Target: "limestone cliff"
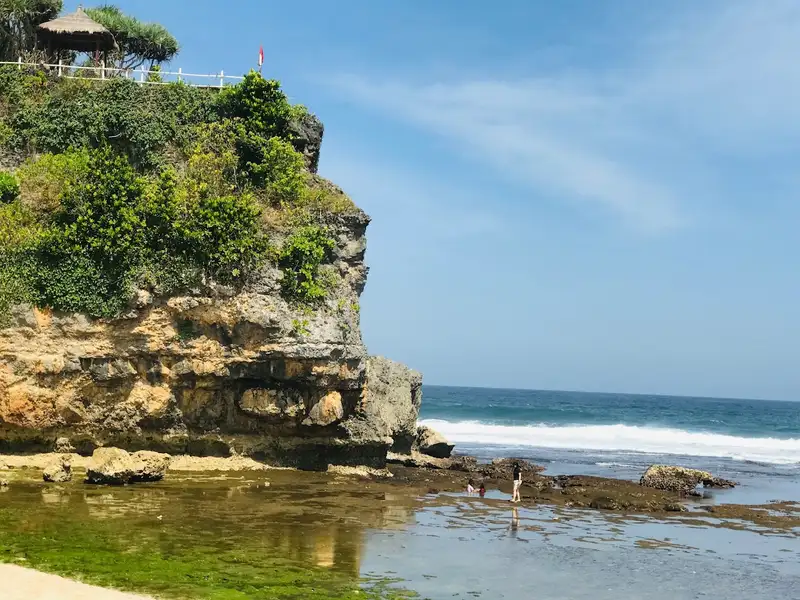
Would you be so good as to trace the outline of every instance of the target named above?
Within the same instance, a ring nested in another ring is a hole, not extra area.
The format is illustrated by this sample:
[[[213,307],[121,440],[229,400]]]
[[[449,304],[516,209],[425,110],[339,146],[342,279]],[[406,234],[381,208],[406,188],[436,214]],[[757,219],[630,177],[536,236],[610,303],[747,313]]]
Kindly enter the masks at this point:
[[[79,314],[60,314],[23,305],[13,308],[11,325],[0,331],[0,451],[49,451],[63,437],[81,454],[100,446],[112,445],[131,450],[143,449],[199,455],[243,454],[275,464],[315,469],[332,464],[363,464],[382,468],[389,447],[407,452],[414,438],[421,395],[421,375],[383,358],[368,358],[360,335],[358,301],[368,273],[364,263],[368,217],[359,212],[333,218],[329,226],[336,243],[331,273],[336,285],[322,307],[310,312],[289,304],[280,295],[280,270],[267,266],[255,281],[239,292],[219,286],[161,300],[142,290],[130,312],[112,320],[94,320]]]

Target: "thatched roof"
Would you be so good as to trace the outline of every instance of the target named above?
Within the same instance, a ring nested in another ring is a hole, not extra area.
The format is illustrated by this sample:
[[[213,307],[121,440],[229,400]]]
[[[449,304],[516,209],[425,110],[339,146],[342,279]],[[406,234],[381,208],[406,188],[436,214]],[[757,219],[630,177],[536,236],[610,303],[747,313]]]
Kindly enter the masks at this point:
[[[114,38],[110,31],[100,24],[90,18],[80,5],[75,12],[42,24],[38,28],[40,37],[51,40],[63,48],[82,51],[93,50],[98,43],[103,48],[111,49],[115,46]]]

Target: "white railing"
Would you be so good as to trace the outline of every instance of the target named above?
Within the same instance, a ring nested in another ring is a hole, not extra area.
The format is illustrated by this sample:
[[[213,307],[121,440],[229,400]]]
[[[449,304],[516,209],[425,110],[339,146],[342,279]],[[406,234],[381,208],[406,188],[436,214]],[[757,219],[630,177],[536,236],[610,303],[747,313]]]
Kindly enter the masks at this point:
[[[123,69],[105,66],[103,62],[95,66],[78,66],[65,64],[61,61],[57,64],[23,62],[21,58],[15,62],[0,61],[0,65],[13,65],[19,68],[28,67],[48,70],[60,77],[71,78],[93,78],[102,80],[119,77],[129,79],[141,84],[152,85],[163,85],[171,83],[183,83],[191,86],[221,88],[228,84],[235,84],[245,77],[225,75],[223,71],[212,74],[184,73],[180,68],[176,71],[154,70],[145,69],[143,65],[140,69]],[[150,80],[151,74],[157,81]]]

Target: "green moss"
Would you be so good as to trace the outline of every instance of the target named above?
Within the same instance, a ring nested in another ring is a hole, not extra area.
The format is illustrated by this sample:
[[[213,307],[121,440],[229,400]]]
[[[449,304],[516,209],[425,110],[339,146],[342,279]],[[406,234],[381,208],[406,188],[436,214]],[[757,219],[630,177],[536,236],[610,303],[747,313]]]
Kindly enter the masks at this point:
[[[361,579],[353,574],[350,565],[343,570],[317,567],[305,553],[314,549],[308,535],[318,531],[301,522],[273,523],[254,517],[265,509],[251,497],[250,512],[236,512],[246,508],[241,497],[231,499],[227,489],[194,488],[184,482],[184,489],[143,488],[114,490],[114,495],[103,489],[82,491],[78,483],[63,489],[16,485],[0,503],[0,560],[72,578],[78,578],[87,583],[153,595],[166,600],[324,600],[386,600],[411,597],[408,593],[389,587],[389,581]]]

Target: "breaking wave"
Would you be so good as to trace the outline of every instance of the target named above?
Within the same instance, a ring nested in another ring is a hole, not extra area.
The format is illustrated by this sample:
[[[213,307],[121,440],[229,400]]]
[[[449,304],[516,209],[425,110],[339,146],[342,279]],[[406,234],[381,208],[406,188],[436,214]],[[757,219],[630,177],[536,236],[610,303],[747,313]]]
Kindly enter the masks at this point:
[[[751,438],[667,428],[632,426],[622,424],[610,425],[583,425],[551,426],[543,424],[523,426],[499,425],[470,421],[453,422],[445,420],[431,419],[420,422],[445,435],[452,443],[586,450],[728,458],[737,460],[786,465],[800,464],[800,439]]]

